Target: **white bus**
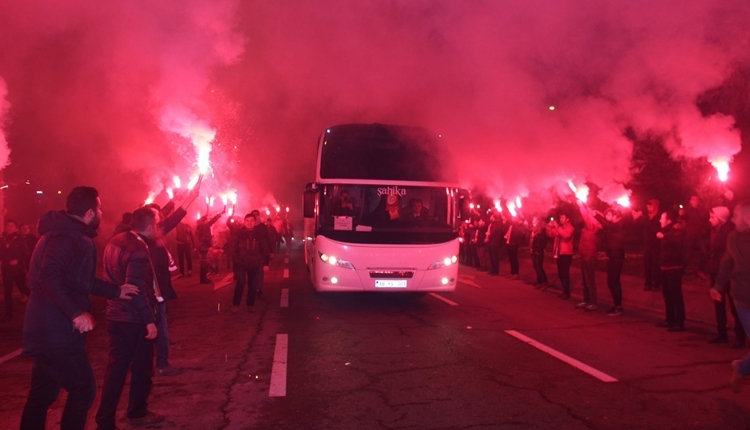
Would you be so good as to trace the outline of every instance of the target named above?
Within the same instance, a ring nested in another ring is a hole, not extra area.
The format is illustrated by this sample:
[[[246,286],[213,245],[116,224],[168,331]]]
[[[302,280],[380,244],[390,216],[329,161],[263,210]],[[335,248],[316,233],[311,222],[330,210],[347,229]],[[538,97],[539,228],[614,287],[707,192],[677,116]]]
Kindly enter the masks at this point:
[[[314,288],[320,292],[388,291],[393,292],[448,292],[456,290],[459,245],[458,228],[468,210],[467,193],[459,188],[440,136],[423,128],[373,124],[348,124],[329,127],[319,138],[316,181],[308,184],[304,193],[305,257]]]

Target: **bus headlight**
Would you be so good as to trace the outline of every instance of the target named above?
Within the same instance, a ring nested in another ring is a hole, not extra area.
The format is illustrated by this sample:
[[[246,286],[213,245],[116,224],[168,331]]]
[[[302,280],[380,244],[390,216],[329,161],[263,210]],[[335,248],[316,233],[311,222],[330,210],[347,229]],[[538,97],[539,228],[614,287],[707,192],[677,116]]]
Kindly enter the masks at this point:
[[[348,269],[355,270],[354,266],[348,261],[340,259],[334,256],[329,255],[319,252],[319,257],[322,261],[332,265]]]
[[[443,268],[448,267],[456,263],[458,260],[456,256],[451,256],[453,257],[447,257],[444,259],[440,261],[433,262],[427,269],[428,270],[440,269]]]

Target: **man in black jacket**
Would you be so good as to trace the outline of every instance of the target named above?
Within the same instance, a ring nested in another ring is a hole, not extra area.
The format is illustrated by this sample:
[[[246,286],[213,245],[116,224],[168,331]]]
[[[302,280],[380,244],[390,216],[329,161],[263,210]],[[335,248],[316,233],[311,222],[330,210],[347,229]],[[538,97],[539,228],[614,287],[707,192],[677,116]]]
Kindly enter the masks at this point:
[[[646,204],[647,213],[644,216],[643,212],[637,211],[633,213],[634,219],[642,230],[643,234],[644,254],[643,252],[645,285],[644,286],[644,291],[659,291],[661,283],[660,264],[660,242],[655,236],[661,230],[660,219],[660,202],[656,199],[650,199]]]
[[[736,228],[730,218],[730,210],[726,207],[721,206],[719,207],[714,207],[710,213],[709,221],[712,227],[710,241],[709,251],[708,272],[710,276],[711,286],[715,285],[721,261],[727,249],[727,241],[729,234]],[[726,307],[728,303],[735,322],[735,341],[732,347],[739,348],[744,347],[746,334],[740,321],[737,312],[732,296],[725,292],[730,290],[729,285],[724,285],[724,290],[721,294],[722,301],[714,301],[717,324],[718,335],[708,341],[714,345],[718,343],[728,344],[727,315]]]
[[[617,209],[611,209],[604,215],[598,212],[594,215],[602,226],[606,236],[605,241],[605,246],[607,257],[607,284],[613,299],[614,305],[607,313],[610,316],[617,316],[623,314],[621,275],[625,259],[625,223],[623,219],[621,211]]]
[[[152,383],[154,340],[157,336],[156,319],[156,302],[161,296],[155,277],[148,246],[157,234],[158,230],[154,213],[150,208],[140,208],[133,213],[132,225],[133,229],[114,236],[105,249],[103,262],[105,278],[114,283],[123,282],[138,286],[139,292],[130,302],[112,298],[107,301],[106,316],[111,349],[105,375],[100,405],[96,415],[98,430],[115,430],[117,404],[129,370],[131,370],[129,402],[126,415],[131,425],[146,425],[162,422],[165,417],[148,411],[148,397]]]
[[[14,283],[24,297],[28,297],[29,293],[26,280],[26,274],[25,263],[28,259],[30,255],[30,251],[25,240],[18,233],[17,222],[9,220],[5,224],[5,230],[2,234],[1,246],[0,249],[2,260],[2,275],[4,291],[4,299],[5,315],[0,322],[8,322],[12,320],[13,308],[12,292]]]
[[[24,429],[44,428],[47,411],[57,398],[62,387],[68,394],[60,426],[66,429],[83,429],[96,395],[96,382],[86,351],[87,332],[93,330],[94,322],[89,295],[92,294],[108,298],[130,299],[130,295],[139,292],[136,286],[112,284],[95,278],[97,253],[93,242],[101,215],[101,204],[96,189],[88,187],[77,187],[67,196],[66,211],[49,212],[40,219],[39,230],[42,236],[32,256],[29,275],[31,290],[23,327],[23,357],[33,357],[33,362],[30,391],[24,408],[20,427]]]
[[[258,272],[262,272],[264,263],[270,252],[268,241],[262,236],[256,225],[256,216],[249,214],[245,216],[241,227],[237,223],[227,222],[231,232],[229,246],[232,252],[235,279],[236,283],[231,311],[237,313],[240,305],[245,285],[249,285],[246,301],[249,311],[253,307],[258,288]]]
[[[271,237],[268,226],[264,222],[259,210],[254,210],[250,213],[256,220],[255,230],[257,239],[262,241],[265,240],[267,244],[269,252],[264,258],[264,262],[260,269],[256,274],[257,295],[262,297],[262,291],[264,283],[264,272],[268,270],[273,254],[272,250],[274,250],[275,246]]]

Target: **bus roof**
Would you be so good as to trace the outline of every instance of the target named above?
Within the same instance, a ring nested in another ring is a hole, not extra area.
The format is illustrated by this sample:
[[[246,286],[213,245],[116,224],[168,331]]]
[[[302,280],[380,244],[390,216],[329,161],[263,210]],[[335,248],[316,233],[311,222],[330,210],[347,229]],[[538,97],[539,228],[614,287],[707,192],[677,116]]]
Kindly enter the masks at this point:
[[[448,161],[447,151],[440,135],[420,127],[379,124],[348,124],[329,127],[321,136],[319,144],[317,178],[318,182],[379,181],[438,183],[445,184],[457,182],[454,168]]]

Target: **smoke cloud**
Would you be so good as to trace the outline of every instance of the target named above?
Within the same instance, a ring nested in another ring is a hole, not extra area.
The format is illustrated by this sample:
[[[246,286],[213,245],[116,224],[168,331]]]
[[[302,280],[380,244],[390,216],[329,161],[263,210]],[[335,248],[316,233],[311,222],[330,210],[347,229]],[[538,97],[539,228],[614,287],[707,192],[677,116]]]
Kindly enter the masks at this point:
[[[255,133],[280,144],[269,152],[280,157],[301,154],[291,161],[302,181],[311,178],[315,150],[314,137],[330,124],[353,122],[378,122],[423,125],[442,134],[452,144],[464,185],[485,184],[493,195],[510,197],[559,186],[571,178],[578,184],[589,180],[604,188],[603,195],[612,200],[625,192],[621,184],[628,180],[633,143],[622,135],[630,127],[640,136],[661,136],[675,157],[730,157],[740,150],[740,137],[730,117],[702,117],[695,104],[700,93],[721,84],[736,65],[748,61],[750,3],[740,0],[724,0],[605,2],[574,1],[510,2],[476,1],[469,2],[433,1],[347,2],[348,1],[305,1],[291,9],[283,4],[256,1],[245,6],[243,27],[249,29],[248,53],[235,69],[234,88],[254,104],[247,109],[257,119]]]
[[[621,184],[628,180],[633,143],[623,135],[628,128],[638,136],[661,136],[674,157],[730,158],[741,149],[741,137],[728,116],[703,117],[695,104],[702,93],[721,84],[738,65],[747,64],[750,53],[750,3],[745,0],[636,0],[627,2],[443,0],[381,1],[308,0],[293,3],[225,0],[154,1],[149,3],[33,0],[24,2],[0,1],[0,74],[7,79],[12,122],[8,129],[15,176],[29,175],[49,184],[99,184],[104,196],[115,195],[131,207],[152,191],[162,191],[178,173],[185,182],[200,169],[200,155],[210,153],[215,193],[233,189],[258,206],[271,191],[281,204],[297,203],[305,182],[313,180],[317,137],[330,124],[375,122],[424,126],[442,135],[449,144],[464,186],[485,185],[494,197],[524,195],[590,181],[602,186],[605,197],[612,200],[624,192]]]

